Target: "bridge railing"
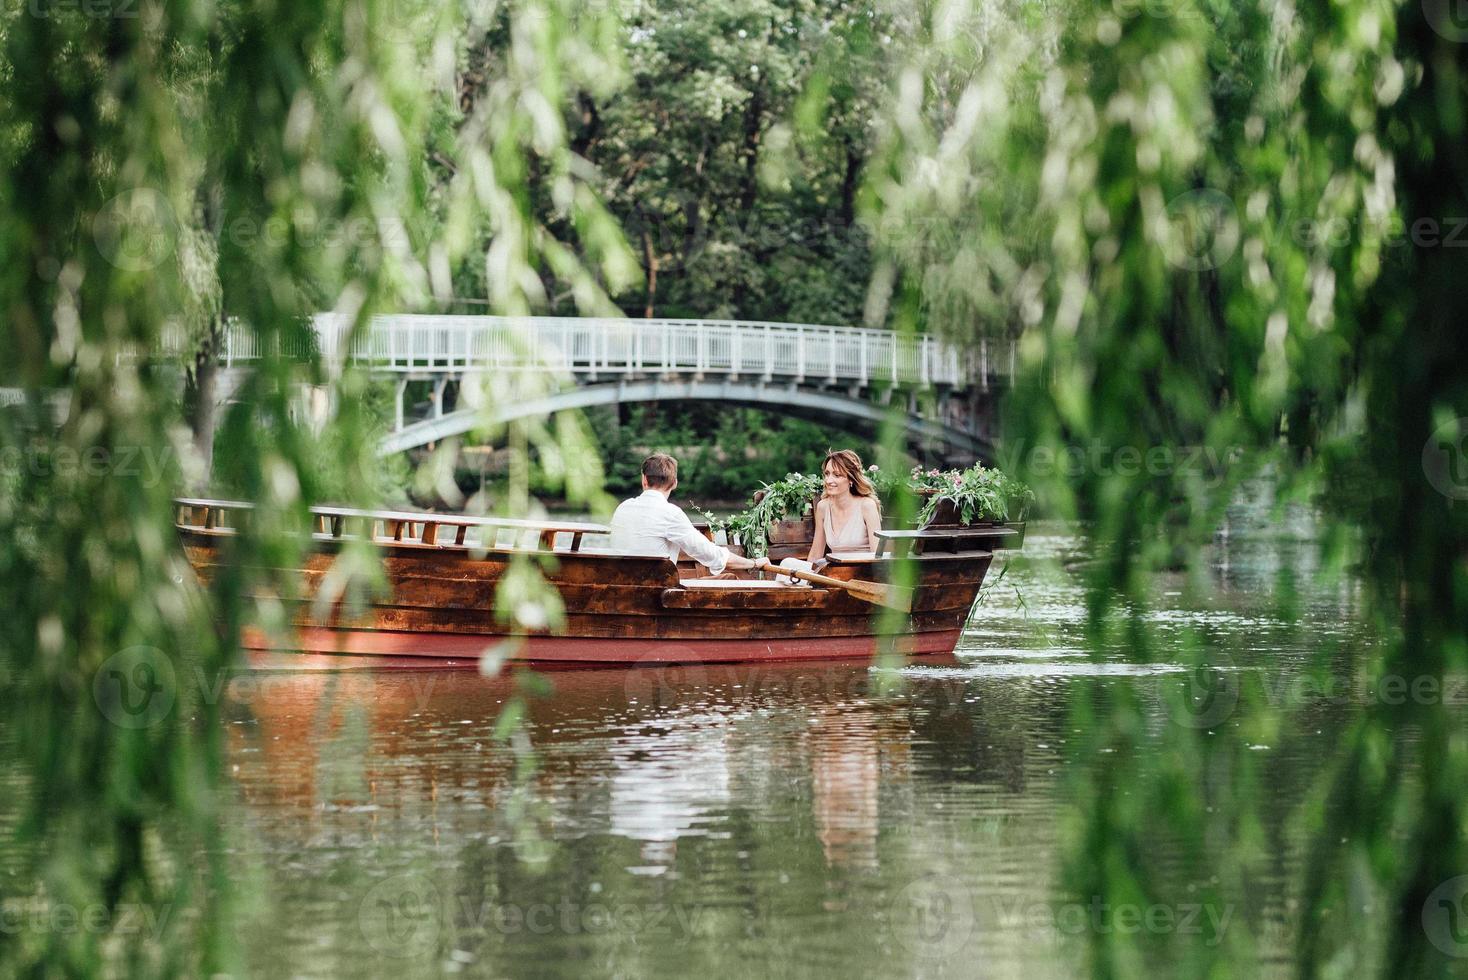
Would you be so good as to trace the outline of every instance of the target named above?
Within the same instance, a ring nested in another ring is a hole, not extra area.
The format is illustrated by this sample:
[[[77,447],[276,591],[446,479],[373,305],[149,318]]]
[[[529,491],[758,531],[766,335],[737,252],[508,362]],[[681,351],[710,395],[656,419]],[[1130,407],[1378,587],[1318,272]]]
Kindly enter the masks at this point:
[[[328,360],[355,364],[377,371],[399,374],[467,373],[477,371],[547,371],[594,377],[658,374],[686,374],[787,379],[802,382],[865,385],[874,382],[962,386],[1012,372],[1013,344],[988,341],[968,356],[933,337],[900,334],[888,330],[828,325],[733,320],[466,316],[409,314],[376,316],[364,333],[349,339],[351,320],[336,313],[313,317],[315,349]],[[243,324],[232,323],[220,339],[219,359],[227,365],[259,359],[262,353],[257,336]],[[312,338],[298,336],[285,342],[287,357],[309,357]],[[181,354],[189,346],[183,335],[164,338],[164,348]]]
[[[314,319],[323,355],[395,373],[546,370],[593,376],[668,373],[789,378],[799,381],[866,384],[877,380],[924,385],[959,385],[968,381],[963,359],[955,349],[931,337],[902,335],[886,330],[779,322],[718,320],[416,315],[380,316],[345,349],[350,325],[345,318],[328,314]]]
[[[320,347],[320,338],[299,332],[289,337],[276,337],[271,341],[265,341],[246,324],[238,320],[230,320],[218,339],[217,359],[226,366],[231,366],[236,362],[246,363],[258,360],[263,356],[265,343],[273,343],[286,358],[304,360],[313,356]],[[167,325],[161,331],[159,349],[161,353],[172,356],[191,356],[199,342],[191,333],[176,325]]]

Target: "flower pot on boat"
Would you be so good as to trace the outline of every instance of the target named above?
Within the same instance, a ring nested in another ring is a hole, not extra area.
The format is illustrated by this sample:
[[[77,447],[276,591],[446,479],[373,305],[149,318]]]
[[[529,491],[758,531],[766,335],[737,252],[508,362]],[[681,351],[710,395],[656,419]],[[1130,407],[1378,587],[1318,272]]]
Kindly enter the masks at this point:
[[[786,557],[806,558],[815,539],[814,498],[804,516],[797,518],[786,517],[766,525],[766,536],[768,543],[767,558],[776,563]],[[757,491],[752,499],[757,506],[764,497],[764,491]]]
[[[972,528],[977,529],[1001,527],[1014,531],[1015,535],[995,547],[1018,548],[1023,544],[1026,526],[1023,503],[1012,502],[1009,508],[1011,513],[1003,515],[1005,519],[998,519],[994,517],[977,517],[965,523],[959,504],[950,497],[944,496],[938,498],[933,506],[933,513],[929,520],[920,524],[923,529],[949,529]],[[922,496],[931,498],[936,491],[930,491]]]
[[[815,531],[815,524],[813,516],[795,520],[782,520],[771,523],[767,528],[768,556],[771,561],[777,562],[786,557],[797,557],[804,558],[809,552],[814,541]]]

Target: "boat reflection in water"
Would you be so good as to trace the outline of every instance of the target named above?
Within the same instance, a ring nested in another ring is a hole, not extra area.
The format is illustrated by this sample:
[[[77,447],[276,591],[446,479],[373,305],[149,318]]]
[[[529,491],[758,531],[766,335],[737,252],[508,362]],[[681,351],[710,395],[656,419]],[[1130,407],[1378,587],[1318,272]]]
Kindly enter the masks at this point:
[[[724,833],[739,802],[793,793],[804,798],[801,834],[813,832],[827,866],[875,867],[883,806],[909,809],[914,739],[927,744],[982,739],[984,758],[963,760],[972,777],[1005,785],[1023,784],[1023,747],[1018,737],[996,744],[993,732],[973,732],[973,719],[947,685],[911,685],[900,700],[879,694],[870,662],[816,665],[774,664],[667,666],[625,670],[579,670],[537,675],[552,687],[548,695],[526,695],[522,752],[493,737],[493,726],[517,689],[517,677],[441,671],[253,671],[231,684],[229,750],[240,792],[251,810],[266,817],[263,828],[301,843],[339,832],[345,819],[355,833],[392,838],[408,823],[438,839],[496,836],[509,841],[518,831],[504,824],[516,794],[537,802],[522,812],[539,833],[562,841],[604,835],[637,843],[639,857],[623,867],[634,874],[657,875],[675,864],[680,840]],[[515,775],[532,758],[535,772],[527,779]]]
[[[534,675],[552,689],[524,701],[525,713],[512,739],[495,738],[495,724],[530,675],[434,670],[250,671],[230,689],[228,753],[241,803],[228,812],[246,867],[261,868],[267,909],[246,936],[264,974],[356,975],[380,972],[388,956],[402,978],[440,975],[444,960],[457,953],[499,976],[566,972],[593,959],[614,975],[717,973],[732,947],[750,948],[750,975],[777,974],[793,948],[811,961],[877,965],[896,976],[944,957],[1039,956],[1033,937],[995,931],[996,895],[1039,900],[1047,886],[1023,871],[1051,841],[1049,758],[1034,770],[1035,721],[1059,714],[1049,694],[1029,684],[984,684],[977,704],[962,670],[908,666],[906,687],[889,695],[869,661],[587,669]],[[984,920],[961,920],[932,946],[933,909],[970,907]]]

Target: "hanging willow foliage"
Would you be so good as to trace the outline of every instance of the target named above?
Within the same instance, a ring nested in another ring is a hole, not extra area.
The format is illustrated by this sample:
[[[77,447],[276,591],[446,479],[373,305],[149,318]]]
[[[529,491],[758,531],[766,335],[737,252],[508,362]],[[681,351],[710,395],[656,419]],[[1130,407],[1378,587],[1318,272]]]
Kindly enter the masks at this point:
[[[1468,672],[1468,515],[1459,499],[1466,487],[1433,472],[1436,453],[1462,468],[1468,375],[1454,336],[1468,314],[1450,231],[1468,211],[1468,158],[1463,154],[1468,45],[1441,3],[1273,4],[1173,0],[1158,4],[932,4],[886,119],[882,165],[868,185],[867,212],[883,257],[875,304],[891,285],[930,327],[970,344],[993,332],[1021,332],[1022,367],[1003,429],[1008,468],[1036,484],[1051,507],[1086,520],[1105,560],[1090,580],[1090,630],[1096,655],[1121,649],[1140,662],[1191,662],[1205,694],[1228,698],[1211,717],[1209,697],[1183,699],[1161,729],[1132,686],[1100,686],[1073,710],[1085,782],[1073,815],[1067,882],[1083,902],[1177,902],[1157,889],[1182,867],[1192,901],[1245,901],[1262,832],[1299,834],[1308,853],[1292,883],[1289,928],[1302,976],[1342,969],[1425,976],[1444,969],[1450,952],[1423,927],[1433,892],[1468,871],[1468,810],[1462,797],[1468,750],[1443,699],[1363,705],[1332,757],[1322,759],[1317,797],[1287,818],[1260,812],[1267,773],[1250,745],[1288,735],[1295,720],[1227,666],[1229,652],[1203,631],[1167,647],[1147,618],[1158,571],[1185,566],[1207,588],[1200,557],[1244,479],[1276,488],[1279,499],[1326,500],[1325,569],[1363,562],[1380,645],[1345,652],[1355,677],[1451,682]],[[1106,930],[1089,934],[1092,971],[1109,977],[1182,966],[1191,976],[1260,968],[1249,929],[1207,939]],[[1089,453],[1070,478],[1027,468],[1039,451]],[[1227,462],[1215,478],[1175,463],[1187,454]],[[1156,450],[1169,465],[1126,465]],[[1316,670],[1342,652],[1322,642]]]
[[[241,626],[273,617],[241,596],[271,590],[288,597],[296,583],[259,581],[259,569],[293,566],[307,506],[331,485],[369,496],[357,462],[371,458],[353,379],[318,359],[284,356],[311,347],[307,316],[334,310],[360,326],[375,310],[418,310],[448,299],[458,266],[485,261],[492,312],[523,313],[540,301],[543,281],[562,282],[588,311],[604,312],[603,284],[624,285],[636,268],[568,148],[561,112],[572,91],[608,92],[620,76],[613,15],[605,5],[556,0],[456,5],[384,0],[213,2],[206,0],[139,0],[124,3],[11,5],[0,24],[0,384],[21,394],[0,416],[0,590],[8,607],[0,631],[3,769],[19,791],[3,811],[25,865],[0,881],[6,907],[100,912],[86,928],[7,931],[0,937],[0,971],[8,975],[207,975],[238,970],[218,812],[221,783],[220,682],[234,665]],[[234,484],[257,508],[237,542],[233,569],[201,596],[174,543],[172,496],[207,483],[208,440],[180,414],[186,387],[198,410],[225,322],[245,323],[263,356],[237,389],[226,419]],[[302,385],[335,381],[345,395],[331,424],[339,458],[323,461],[294,409]],[[505,437],[523,450],[542,444],[575,459],[586,438],[576,426],[528,426]],[[551,236],[533,208],[536,187],[579,238],[575,249]],[[372,586],[370,554],[345,559],[352,588]],[[121,910],[142,907],[157,929],[118,928]],[[571,492],[585,501],[596,492],[596,473],[573,473]]]

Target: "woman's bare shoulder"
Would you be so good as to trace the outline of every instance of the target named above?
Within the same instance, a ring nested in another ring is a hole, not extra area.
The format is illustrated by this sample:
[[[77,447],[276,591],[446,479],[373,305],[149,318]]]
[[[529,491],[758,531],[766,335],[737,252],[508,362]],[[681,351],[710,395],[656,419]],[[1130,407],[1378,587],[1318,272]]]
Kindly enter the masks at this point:
[[[871,496],[866,496],[861,498],[861,504],[863,512],[870,518],[873,523],[880,524],[880,508],[875,498]]]

